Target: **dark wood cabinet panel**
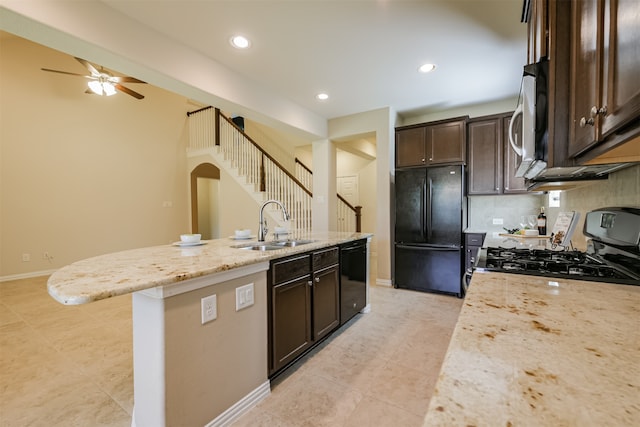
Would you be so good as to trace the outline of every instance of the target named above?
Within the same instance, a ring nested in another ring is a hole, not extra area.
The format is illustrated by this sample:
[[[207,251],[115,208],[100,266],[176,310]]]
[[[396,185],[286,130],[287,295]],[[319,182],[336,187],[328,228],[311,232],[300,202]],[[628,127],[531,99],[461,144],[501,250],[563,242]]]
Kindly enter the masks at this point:
[[[609,16],[609,21],[605,21],[603,45],[604,58],[606,62],[603,66],[603,94],[602,98],[607,111],[602,117],[602,124],[601,131],[603,138],[628,123],[640,117],[640,2],[631,0],[610,0],[604,3],[609,7],[604,16]]]
[[[469,159],[468,164],[470,181],[468,187],[468,194],[500,194],[502,187],[502,157],[503,151],[501,117],[495,117],[484,120],[478,120],[470,121],[468,125],[468,141]]]
[[[524,178],[514,177],[517,166],[518,157],[512,149],[508,141],[508,131],[512,113],[501,113],[503,114],[475,118],[469,121],[468,128],[469,174],[468,195],[489,195],[526,193],[526,184]]]
[[[339,264],[339,248],[335,246],[282,259],[272,261],[268,277],[269,291],[268,295],[269,365],[269,377],[274,376],[315,345],[340,325],[340,287]]]
[[[456,163],[464,162],[466,153],[466,117],[458,117],[451,119],[415,125],[405,128],[397,128],[396,133],[396,168]]]
[[[527,186],[524,178],[515,176],[518,164],[519,157],[511,147],[508,139],[509,127],[512,117],[512,113],[510,113],[502,118],[503,154],[503,192],[506,194],[510,194],[527,193]],[[521,116],[515,119],[520,120]]]
[[[318,340],[325,336],[336,328],[340,322],[339,270],[337,265],[313,273],[313,336],[314,340]]]
[[[396,131],[396,167],[405,167],[426,165],[426,148],[425,127],[417,127]]]
[[[620,0],[585,0],[571,2],[571,63],[570,86],[571,99],[569,156],[577,156],[607,140],[611,141],[619,138],[622,143],[640,133],[640,127],[636,126],[637,131],[620,135],[613,133],[640,118],[640,81],[638,74],[640,67],[640,2]]]
[[[271,351],[272,355],[271,372],[277,371],[291,362],[300,355],[312,344],[311,323],[311,276],[307,275],[287,283],[273,286],[271,292]]]
[[[486,233],[465,233],[465,269],[466,271],[472,268],[475,263],[478,252],[481,247],[482,247]]]
[[[426,128],[427,158],[427,164],[435,164],[465,162],[466,132],[466,120],[462,120],[455,120],[427,126]]]

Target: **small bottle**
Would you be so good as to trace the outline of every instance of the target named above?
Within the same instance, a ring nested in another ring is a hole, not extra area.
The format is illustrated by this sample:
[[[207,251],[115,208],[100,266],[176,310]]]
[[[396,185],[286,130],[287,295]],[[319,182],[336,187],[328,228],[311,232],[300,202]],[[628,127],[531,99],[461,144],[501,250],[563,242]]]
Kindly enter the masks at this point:
[[[547,221],[546,217],[544,213],[544,207],[541,207],[541,210],[537,218],[537,224],[539,235],[542,236],[546,235],[546,229]]]

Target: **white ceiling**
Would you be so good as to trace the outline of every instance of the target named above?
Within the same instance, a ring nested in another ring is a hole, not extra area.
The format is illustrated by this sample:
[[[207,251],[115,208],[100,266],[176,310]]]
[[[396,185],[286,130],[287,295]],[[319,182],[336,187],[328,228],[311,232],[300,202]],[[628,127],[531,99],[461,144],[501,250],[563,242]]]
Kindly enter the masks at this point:
[[[514,97],[519,89],[522,67],[526,59],[526,25],[520,22],[522,0],[366,0],[214,1],[166,0],[144,1],[102,0],[105,5],[210,58],[248,79],[327,119],[389,106],[405,117],[416,116],[440,110]],[[237,32],[251,39],[252,45],[248,51],[234,50],[228,39]],[[418,74],[417,67],[425,62],[437,63],[438,68],[431,74]],[[321,91],[329,93],[330,99],[321,103],[314,96]]]

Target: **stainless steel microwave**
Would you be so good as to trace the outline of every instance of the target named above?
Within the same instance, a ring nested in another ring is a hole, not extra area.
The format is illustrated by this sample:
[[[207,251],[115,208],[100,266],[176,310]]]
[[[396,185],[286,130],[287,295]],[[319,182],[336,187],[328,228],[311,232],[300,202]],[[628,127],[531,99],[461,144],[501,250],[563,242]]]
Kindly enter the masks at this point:
[[[548,60],[544,58],[539,62],[525,66],[522,81],[518,105],[512,117],[509,128],[509,141],[513,149],[519,157],[516,173],[516,177],[534,178],[547,168],[548,115],[547,88]],[[515,128],[521,123],[521,129]]]

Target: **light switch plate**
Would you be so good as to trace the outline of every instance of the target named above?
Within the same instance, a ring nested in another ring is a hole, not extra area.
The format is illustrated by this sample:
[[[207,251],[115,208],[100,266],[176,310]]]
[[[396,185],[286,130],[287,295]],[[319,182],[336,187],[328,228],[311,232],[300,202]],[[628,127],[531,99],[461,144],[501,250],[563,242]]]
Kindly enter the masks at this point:
[[[240,310],[253,305],[254,303],[254,285],[255,284],[252,283],[236,288],[236,311]]]
[[[493,225],[503,225],[503,218],[493,218]]]

